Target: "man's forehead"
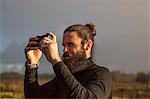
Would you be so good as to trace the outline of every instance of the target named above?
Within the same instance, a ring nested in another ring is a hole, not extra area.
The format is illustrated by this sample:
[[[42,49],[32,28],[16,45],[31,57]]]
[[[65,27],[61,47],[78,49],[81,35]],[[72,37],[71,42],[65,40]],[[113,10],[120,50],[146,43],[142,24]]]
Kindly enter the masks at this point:
[[[68,37],[66,36],[71,37],[78,37],[77,33],[75,32],[66,32],[64,35],[64,37]]]
[[[76,32],[66,32],[63,37],[65,39],[75,39],[80,38],[77,34]]]
[[[79,40],[79,42],[81,38],[78,36],[76,32],[66,32],[63,37],[63,42],[64,40],[66,41],[70,40],[69,41]]]

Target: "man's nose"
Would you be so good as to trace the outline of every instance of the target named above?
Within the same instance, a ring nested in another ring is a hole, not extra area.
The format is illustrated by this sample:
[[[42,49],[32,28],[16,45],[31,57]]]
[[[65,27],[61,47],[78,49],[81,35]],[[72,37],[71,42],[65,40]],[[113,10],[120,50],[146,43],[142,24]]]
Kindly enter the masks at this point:
[[[68,48],[66,47],[64,47],[63,52],[67,52],[68,50]]]

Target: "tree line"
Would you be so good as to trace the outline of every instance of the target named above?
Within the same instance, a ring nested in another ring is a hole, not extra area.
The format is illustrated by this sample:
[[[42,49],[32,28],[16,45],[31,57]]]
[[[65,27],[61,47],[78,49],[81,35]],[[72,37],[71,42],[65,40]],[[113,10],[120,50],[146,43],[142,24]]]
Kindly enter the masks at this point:
[[[134,82],[141,83],[149,83],[150,79],[150,72],[144,73],[146,72],[137,72],[136,74],[132,74],[122,73],[119,71],[113,71],[111,72],[113,81],[117,83],[117,82],[128,83],[136,83]]]
[[[113,81],[114,82],[118,83],[117,82],[133,83],[137,82],[140,83],[148,83],[150,80],[150,72],[146,73],[142,72],[137,72],[139,73],[133,74],[122,73],[119,71],[112,71],[111,73]],[[0,73],[0,80],[18,80],[22,79],[23,81],[24,77],[24,74],[21,74],[17,72],[4,72]],[[38,77],[40,79],[50,79],[54,77],[56,75],[52,74],[42,73],[44,74],[39,74]]]
[[[0,80],[21,80],[22,79],[23,81],[24,77],[24,74],[23,74],[16,72],[4,72],[0,73]],[[38,77],[40,79],[50,79],[54,77],[55,75],[54,74],[42,73],[43,74],[39,74]]]

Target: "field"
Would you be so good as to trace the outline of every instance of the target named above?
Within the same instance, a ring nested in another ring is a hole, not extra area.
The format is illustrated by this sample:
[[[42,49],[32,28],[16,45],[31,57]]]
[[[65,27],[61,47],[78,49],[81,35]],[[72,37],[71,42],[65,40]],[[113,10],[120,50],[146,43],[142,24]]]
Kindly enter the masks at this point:
[[[1,80],[0,83],[0,98],[5,99],[10,98],[19,99],[23,99],[24,98],[23,89],[23,80]]]
[[[142,83],[144,84],[138,83],[113,83],[113,91],[112,96],[113,94],[113,99],[148,99],[150,96],[150,85],[147,84],[149,83]],[[0,98],[5,99],[9,98],[20,99],[24,99],[23,88],[23,79],[19,80],[0,80]],[[40,84],[44,83],[44,82],[48,80],[39,80]]]
[[[150,97],[150,85],[147,83],[142,83],[144,84],[138,83],[113,83],[113,92],[112,94],[114,99],[149,99]]]

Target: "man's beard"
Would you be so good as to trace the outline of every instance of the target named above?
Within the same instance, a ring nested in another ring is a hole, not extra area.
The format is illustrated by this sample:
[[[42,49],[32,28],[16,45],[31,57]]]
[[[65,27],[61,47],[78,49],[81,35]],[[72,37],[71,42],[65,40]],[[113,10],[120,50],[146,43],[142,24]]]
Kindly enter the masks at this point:
[[[71,72],[72,73],[78,72],[79,71],[85,68],[86,64],[86,57],[85,50],[84,49],[80,49],[82,50],[76,53],[71,52],[67,52],[63,54],[63,61],[67,66]]]

